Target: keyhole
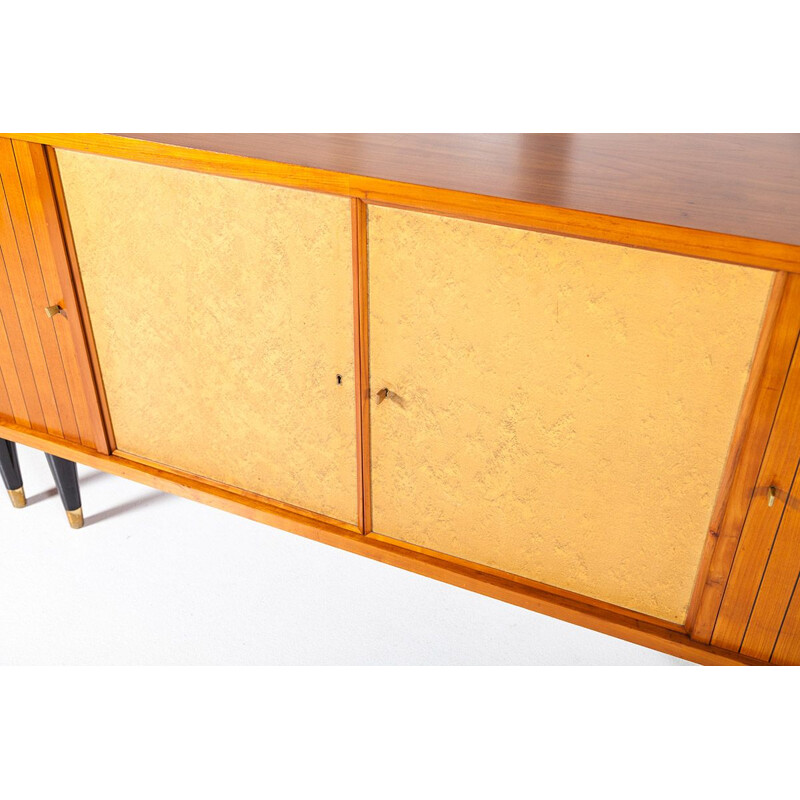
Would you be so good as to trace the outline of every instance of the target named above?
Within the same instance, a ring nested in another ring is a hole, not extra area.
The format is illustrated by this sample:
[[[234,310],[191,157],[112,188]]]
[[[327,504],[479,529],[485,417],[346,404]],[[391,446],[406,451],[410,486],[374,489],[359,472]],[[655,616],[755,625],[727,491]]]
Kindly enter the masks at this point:
[[[340,385],[342,384],[342,376],[341,374],[337,374],[336,376],[337,384]]]

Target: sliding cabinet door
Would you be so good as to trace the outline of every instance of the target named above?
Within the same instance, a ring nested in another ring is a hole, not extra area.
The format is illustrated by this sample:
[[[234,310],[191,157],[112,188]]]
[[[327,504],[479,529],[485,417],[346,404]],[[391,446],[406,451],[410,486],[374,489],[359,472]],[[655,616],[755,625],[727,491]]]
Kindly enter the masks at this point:
[[[357,523],[357,474],[351,216],[349,199],[80,153],[59,150],[58,164],[117,450],[351,524]]]
[[[677,623],[684,621],[773,279],[769,272],[382,207],[370,207],[368,219],[372,502],[374,532]]]
[[[798,624],[800,605],[800,593],[797,588],[800,577],[800,482],[797,475],[800,462],[800,355],[796,346],[788,375],[781,388],[781,399],[771,427],[769,439],[749,505],[714,626],[711,644],[762,660],[781,664],[800,663],[800,640]]]
[[[83,329],[74,294],[46,154],[40,145],[0,138],[0,424],[9,423],[92,449],[107,452],[106,440]]]

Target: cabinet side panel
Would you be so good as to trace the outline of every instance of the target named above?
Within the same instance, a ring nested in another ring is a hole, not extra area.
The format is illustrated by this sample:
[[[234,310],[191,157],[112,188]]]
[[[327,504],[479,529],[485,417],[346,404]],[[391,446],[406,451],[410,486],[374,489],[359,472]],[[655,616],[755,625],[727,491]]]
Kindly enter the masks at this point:
[[[24,419],[17,418],[18,422],[39,431],[61,437],[61,427],[46,360],[32,305],[11,209],[19,193],[18,176],[10,140],[0,138],[0,256],[0,311],[13,365],[24,399]]]
[[[13,147],[28,217],[34,241],[41,281],[40,296],[45,305],[58,305],[65,311],[52,319],[51,324],[58,345],[49,366],[62,410],[62,421],[74,418],[74,425],[64,422],[66,438],[91,448],[109,452],[104,445],[104,434],[94,387],[90,374],[85,340],[82,334],[82,321],[72,290],[71,277],[61,223],[57,208],[53,184],[44,147],[14,140]]]
[[[348,199],[68,151],[57,151],[58,164],[117,447],[121,451],[352,524],[358,523],[357,496],[351,208]]]
[[[712,644],[732,650],[739,650],[747,632],[748,643],[743,652],[761,652],[761,658],[768,659],[772,644],[764,639],[776,634],[781,621],[775,615],[782,616],[789,598],[783,594],[785,582],[793,584],[797,574],[798,496],[796,474],[800,457],[800,359],[795,351],[765,453],[740,537],[713,632]],[[770,504],[769,493],[771,485],[776,492]]]
[[[369,208],[370,323],[373,527],[376,532],[679,623],[685,616],[773,278],[763,271],[387,208]],[[391,394],[378,404],[376,393],[385,387]]]
[[[795,482],[785,507],[783,516],[761,579],[760,586],[747,625],[740,652],[761,660],[769,660],[786,613],[800,572],[800,504],[798,496],[798,486],[795,473]],[[753,502],[765,502],[760,497]]]
[[[9,169],[6,173],[5,189],[19,255],[16,283],[12,280],[16,301],[26,338],[27,347],[50,432],[76,444],[81,442],[72,389],[67,377],[68,365],[74,365],[76,356],[72,343],[61,334],[68,333],[68,324],[60,314],[50,319],[44,310],[54,304],[65,305],[58,282],[48,281],[50,270],[48,240],[42,233],[42,199],[38,187],[31,180],[31,149],[42,150],[41,146],[20,142],[8,142],[0,146]]]

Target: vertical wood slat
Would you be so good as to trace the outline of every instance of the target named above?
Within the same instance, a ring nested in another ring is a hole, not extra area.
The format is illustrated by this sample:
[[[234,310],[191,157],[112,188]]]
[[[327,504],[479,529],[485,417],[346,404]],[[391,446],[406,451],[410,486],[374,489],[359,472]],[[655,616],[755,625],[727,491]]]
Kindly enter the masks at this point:
[[[59,303],[66,311],[52,320],[61,354],[62,365],[80,443],[92,448],[104,442],[103,425],[80,320],[80,313],[74,294],[62,230],[55,199],[47,157],[42,147],[23,142],[14,141],[13,146],[22,187],[26,198],[29,218],[37,248],[48,305]],[[87,398],[93,398],[91,404]]]
[[[45,304],[40,295],[34,263],[36,259],[29,227],[26,232],[27,215],[19,181],[12,146],[10,140],[0,138],[0,172],[3,176],[4,198],[0,205],[0,227],[4,231],[3,240],[9,245],[4,252],[7,275],[31,366],[32,372],[42,411],[46,431],[54,436],[63,437],[64,433],[60,411],[51,379],[50,366],[59,355],[51,322],[44,313]],[[44,321],[51,327],[48,333]]]
[[[42,200],[34,183],[31,191],[31,163],[30,158],[31,144],[11,141],[17,169],[26,217],[21,216],[23,208],[19,207],[20,217],[17,227],[20,232],[19,238],[27,241],[25,266],[29,286],[36,306],[43,342],[46,340],[49,372],[59,411],[65,438],[73,442],[91,445],[81,434],[72,384],[69,379],[70,368],[74,362],[72,356],[72,344],[59,334],[63,330],[62,319],[58,316],[48,320],[40,319],[42,307],[63,303],[60,288],[51,278],[52,269],[47,269],[50,256],[48,242],[37,229],[41,227],[42,215]]]
[[[2,242],[0,242],[0,369],[9,402],[10,416],[18,424],[28,428],[32,427],[27,408],[25,396],[17,370],[12,349],[7,330],[6,320],[7,316],[10,323],[15,322],[15,310],[11,301],[10,289],[7,285],[5,266],[2,250]],[[3,184],[0,183],[0,192]]]
[[[793,593],[771,657],[771,663],[779,665],[800,665],[800,592],[796,581],[793,589]]]
[[[770,327],[770,313],[765,321],[765,350],[761,358],[763,365],[760,375],[753,375],[756,387],[749,422],[741,444],[741,454],[738,460],[721,524],[718,531],[712,531],[709,544],[711,555],[705,554],[708,566],[705,576],[700,573],[698,582],[702,589],[691,610],[693,618],[687,619],[687,626],[693,639],[707,643],[711,641],[737,549],[756,485],[800,330],[800,275],[787,275],[782,285],[777,282],[769,305],[776,303],[777,309]]]
[[[767,564],[754,606],[752,610],[740,652],[767,661],[769,660],[790,601],[800,570],[800,506],[799,487],[796,475]]]
[[[0,362],[0,419],[4,419],[14,422],[15,418],[12,407],[10,398],[6,389],[5,380],[3,375],[2,362]],[[2,349],[3,345],[2,341],[0,341],[0,349]]]
[[[13,230],[5,223],[7,209],[5,193],[5,178],[2,161],[0,164],[0,257],[0,307],[12,365],[7,366],[6,379],[7,387],[11,381],[11,366],[18,382],[25,408],[18,407],[15,411],[18,423],[41,432],[48,432],[31,363],[28,353],[28,348],[21,324],[13,290],[9,277],[9,261],[13,258],[18,258]]]
[[[43,150],[43,156],[47,162],[48,172],[46,188],[40,184],[40,192],[53,199],[46,207],[49,213],[48,230],[52,240],[55,236],[53,251],[57,254],[56,265],[61,287],[64,294],[67,314],[85,394],[94,428],[96,450],[108,455],[117,448],[107,399],[102,381],[102,376],[83,286],[56,155],[54,150],[49,147]]]
[[[47,395],[48,382],[54,399],[63,438],[77,443],[81,441],[69,385],[67,381],[63,350],[56,329],[58,318],[49,319],[44,312],[45,308],[60,300],[60,293],[56,288],[52,301],[46,285],[40,252],[41,248],[34,235],[30,211],[32,202],[37,199],[36,192],[25,192],[23,185],[17,147],[11,142],[11,156],[16,174],[16,180],[9,179],[6,194],[30,301],[32,314],[47,367],[47,375],[41,374],[40,398]],[[23,155],[30,145],[23,145],[19,150]],[[34,345],[29,344],[29,352]]]
[[[800,454],[800,360],[795,353],[772,430],[767,449],[744,525],[712,638],[714,645],[737,651],[742,645],[748,623],[782,519]],[[768,502],[769,486],[776,486],[777,496],[772,508]]]
[[[359,528],[364,535],[372,531],[370,451],[370,430],[369,425],[370,405],[368,315],[367,252],[367,208],[365,202],[354,198],[351,203],[353,247],[355,359],[359,505]]]

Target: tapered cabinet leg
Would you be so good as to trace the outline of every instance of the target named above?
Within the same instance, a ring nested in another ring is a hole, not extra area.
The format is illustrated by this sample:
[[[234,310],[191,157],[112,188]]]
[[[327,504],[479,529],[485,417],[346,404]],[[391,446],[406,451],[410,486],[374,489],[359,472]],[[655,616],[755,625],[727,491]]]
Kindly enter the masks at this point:
[[[26,501],[15,443],[0,438],[0,472],[13,506],[20,509],[26,505]]]
[[[78,481],[76,464],[66,460],[49,454],[45,454],[71,527],[76,528],[81,528],[84,522]]]

